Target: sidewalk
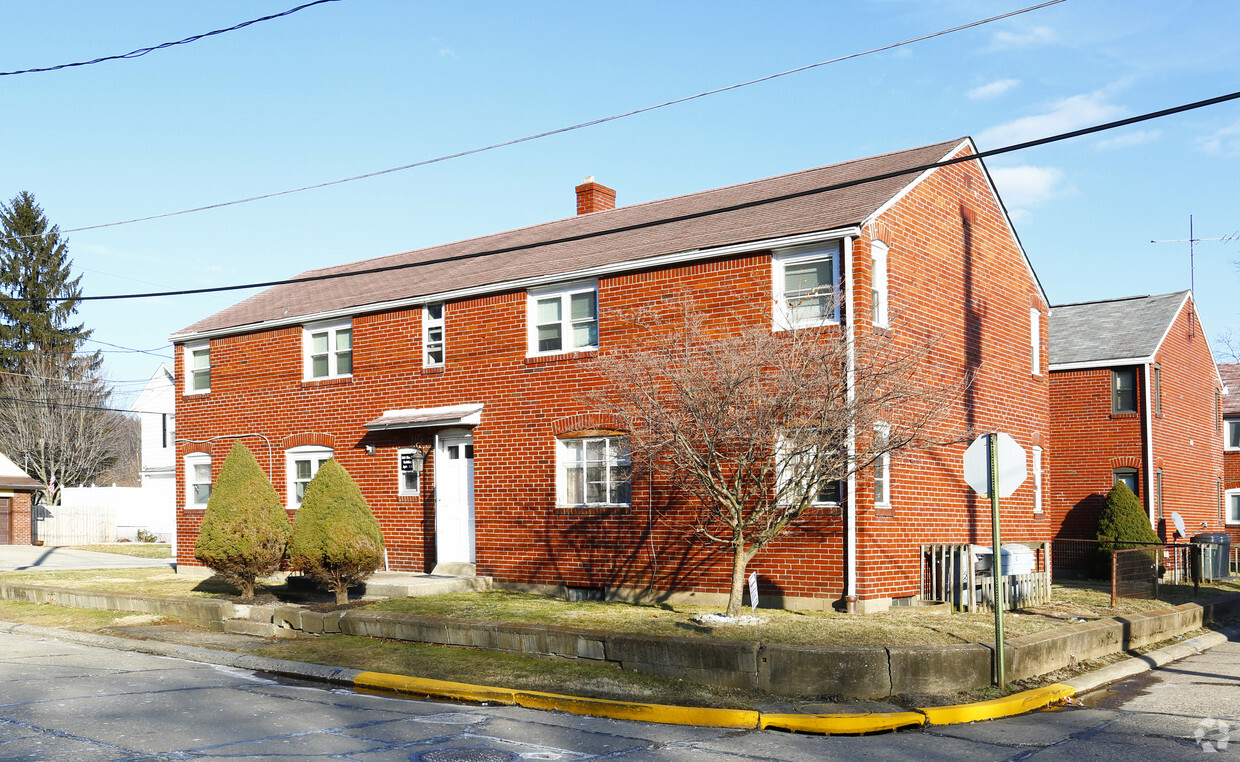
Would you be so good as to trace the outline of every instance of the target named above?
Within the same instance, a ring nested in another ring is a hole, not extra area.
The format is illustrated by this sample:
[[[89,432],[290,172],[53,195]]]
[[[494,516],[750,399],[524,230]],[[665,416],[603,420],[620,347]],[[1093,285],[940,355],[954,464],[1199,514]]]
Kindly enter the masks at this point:
[[[167,567],[176,565],[172,559],[145,559],[113,553],[103,553],[63,547],[47,547],[24,545],[0,545],[0,571],[43,570],[60,570],[116,568]]]

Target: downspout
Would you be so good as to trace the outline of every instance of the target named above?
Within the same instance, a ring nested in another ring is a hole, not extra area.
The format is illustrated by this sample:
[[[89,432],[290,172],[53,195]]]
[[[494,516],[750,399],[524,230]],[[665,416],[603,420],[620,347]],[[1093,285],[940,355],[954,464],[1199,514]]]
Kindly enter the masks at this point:
[[[856,432],[855,423],[850,419],[847,438],[848,464],[849,469],[845,518],[845,539],[844,543],[846,584],[845,595],[845,612],[851,614],[856,613],[857,596],[856,521],[856,476],[855,472]],[[853,236],[848,236],[844,238],[843,268],[844,273],[846,364],[846,403],[850,411],[855,398],[854,383],[856,361],[853,298]]]
[[[1159,530],[1155,513],[1155,475],[1153,465],[1152,411],[1155,403],[1152,397],[1152,383],[1151,379],[1152,363],[1147,361],[1143,366],[1144,382],[1144,400],[1142,417],[1143,423],[1143,434],[1145,454],[1145,469],[1146,477],[1144,481],[1147,509],[1151,525],[1157,534]]]

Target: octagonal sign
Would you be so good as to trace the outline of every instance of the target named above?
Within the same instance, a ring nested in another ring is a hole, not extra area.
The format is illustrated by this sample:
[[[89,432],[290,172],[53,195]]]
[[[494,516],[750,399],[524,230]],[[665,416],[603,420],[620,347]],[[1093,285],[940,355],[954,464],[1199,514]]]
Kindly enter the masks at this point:
[[[1025,451],[1011,436],[1003,433],[981,435],[967,448],[963,460],[965,481],[981,496],[986,497],[990,494],[989,449],[991,439],[996,438],[998,449],[998,494],[1000,498],[1010,497],[1025,480],[1028,474]]]

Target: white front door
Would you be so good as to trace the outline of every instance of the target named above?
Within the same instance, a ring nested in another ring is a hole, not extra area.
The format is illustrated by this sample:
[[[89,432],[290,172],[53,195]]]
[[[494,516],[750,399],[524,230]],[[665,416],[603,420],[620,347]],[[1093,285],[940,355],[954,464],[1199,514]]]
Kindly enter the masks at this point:
[[[437,563],[471,563],[475,562],[474,541],[474,466],[472,437],[467,436],[444,436],[439,438],[436,454],[436,519],[435,523]]]

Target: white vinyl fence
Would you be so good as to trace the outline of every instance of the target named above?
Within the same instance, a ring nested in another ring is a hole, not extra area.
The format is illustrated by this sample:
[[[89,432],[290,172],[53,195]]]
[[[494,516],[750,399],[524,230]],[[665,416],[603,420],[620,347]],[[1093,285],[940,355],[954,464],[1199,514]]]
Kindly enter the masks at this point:
[[[150,532],[161,542],[171,542],[175,529],[174,497],[169,484],[143,487],[93,487],[63,488],[61,506],[36,506],[33,511],[35,539],[48,546],[88,544],[135,540],[138,530]]]

